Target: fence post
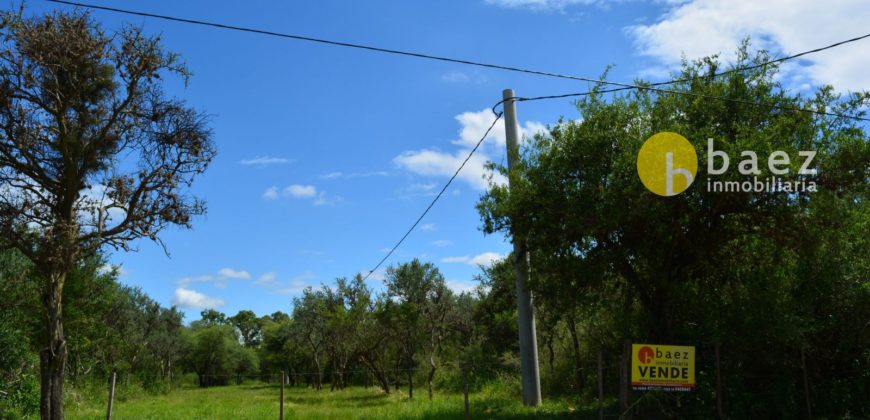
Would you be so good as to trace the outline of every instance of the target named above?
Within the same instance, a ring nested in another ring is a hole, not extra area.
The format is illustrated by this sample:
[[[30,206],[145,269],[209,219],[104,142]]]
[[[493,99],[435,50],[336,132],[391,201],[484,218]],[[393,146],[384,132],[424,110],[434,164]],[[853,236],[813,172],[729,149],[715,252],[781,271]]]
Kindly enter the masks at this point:
[[[407,371],[408,380],[409,398],[409,399],[413,399],[413,373],[410,367]]]
[[[281,376],[280,399],[280,411],[279,420],[283,420],[284,418],[284,386],[285,388],[284,382],[285,372],[283,369],[281,372]]]
[[[113,402],[115,390],[116,376],[116,372],[113,371],[111,375],[109,387],[108,405],[107,410],[107,420],[111,420],[112,416],[113,406]]]
[[[597,377],[598,387],[598,399],[599,419],[602,420],[604,419],[604,415],[603,400],[604,396],[603,375],[603,358],[602,351],[603,350],[599,349],[597,355],[597,363],[598,373]]]
[[[620,405],[622,413],[622,418],[631,419],[631,414],[629,411],[630,387],[631,363],[631,339],[625,339],[624,342],[622,356],[620,366],[620,388],[619,393]]]
[[[467,366],[463,366],[462,370],[463,376],[463,382],[464,404],[464,411],[466,420],[471,418],[470,414],[469,397],[469,389],[467,373]]]
[[[803,378],[804,391],[808,418],[813,419],[812,409],[811,396],[807,373],[805,357],[805,353],[802,347],[800,352],[801,362],[801,367]]]
[[[715,357],[716,391],[716,401],[717,415],[719,419],[725,419],[723,408],[723,394],[721,380],[720,355],[720,344],[717,342],[715,345]]]

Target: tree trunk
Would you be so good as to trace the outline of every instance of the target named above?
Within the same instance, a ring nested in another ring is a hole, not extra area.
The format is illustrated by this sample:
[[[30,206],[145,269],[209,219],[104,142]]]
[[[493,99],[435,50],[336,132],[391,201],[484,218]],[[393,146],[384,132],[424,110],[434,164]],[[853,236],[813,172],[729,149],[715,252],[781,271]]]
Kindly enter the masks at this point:
[[[408,381],[409,399],[413,399],[413,373],[411,368],[409,367],[407,371]]]
[[[400,388],[401,374],[401,362],[402,356],[401,354],[397,357],[396,361],[395,370],[395,379],[394,383],[396,392],[397,390],[398,392]]]
[[[436,365],[434,361],[434,357],[430,356],[429,360],[430,364],[430,369],[428,375],[428,394],[430,401],[433,399],[433,381],[436,370]]]
[[[574,375],[577,389],[577,393],[581,390],[582,384],[581,359],[580,344],[573,313],[566,316],[569,327],[569,332],[571,336],[572,342],[574,361]]]
[[[314,355],[314,360],[316,369],[315,380],[315,389],[319,391],[322,387],[322,380],[321,367],[319,359],[316,352]]]
[[[63,328],[62,305],[62,294],[66,273],[59,270],[49,275],[49,285],[43,296],[47,320],[47,347],[40,352],[41,395],[40,406],[41,420],[62,420],[64,416],[63,398],[64,382],[64,374],[67,354]]]
[[[336,364],[337,363],[333,362],[331,364],[333,368],[332,367],[331,376],[331,384],[330,391],[334,391],[336,388],[338,380],[337,379],[337,373]]]
[[[554,364],[555,355],[554,351],[553,342],[553,337],[551,333],[547,338],[546,344],[548,351],[548,364],[551,371],[555,371]]]
[[[390,394],[390,387],[388,379],[386,373],[380,369],[377,368],[374,362],[370,360],[367,356],[361,356],[360,358],[364,365],[366,365],[377,381],[386,394]]]
[[[347,356],[345,356],[341,361],[341,372],[339,372],[339,376],[341,379],[341,389],[343,389],[347,388]]]

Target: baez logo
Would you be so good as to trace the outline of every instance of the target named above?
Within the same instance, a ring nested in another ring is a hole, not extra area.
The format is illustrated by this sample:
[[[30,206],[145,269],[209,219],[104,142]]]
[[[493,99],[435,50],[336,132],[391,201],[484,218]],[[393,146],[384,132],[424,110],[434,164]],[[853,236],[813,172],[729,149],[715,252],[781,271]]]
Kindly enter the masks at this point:
[[[653,362],[654,356],[654,352],[652,348],[648,346],[644,346],[637,352],[638,362],[645,365]]]
[[[750,178],[741,181],[731,180],[718,180],[713,177],[725,174],[729,169],[731,158],[725,151],[715,149],[714,139],[710,138],[707,142],[707,192],[815,192],[817,188],[816,182],[805,178],[817,175],[817,169],[811,168],[817,151],[799,151],[798,155],[801,160],[801,166],[797,172],[798,178],[790,181],[777,177],[790,175],[792,160],[788,153],[778,150],[771,153],[767,159],[767,167],[772,176],[762,179],[757,177],[763,173],[759,168],[758,154],[753,151],[741,151],[741,159],[737,165],[737,173]],[[685,137],[673,132],[661,132],[652,136],[644,142],[637,156],[637,170],[640,180],[647,189],[658,195],[668,197],[682,193],[690,187],[694,181],[698,171],[698,157],[695,149]]]
[[[641,180],[647,189],[660,196],[672,196],[680,193],[689,188],[693,182],[698,168],[698,159],[695,149],[687,139],[679,134],[671,132],[660,132],[649,138],[640,149],[637,160],[637,170]]]

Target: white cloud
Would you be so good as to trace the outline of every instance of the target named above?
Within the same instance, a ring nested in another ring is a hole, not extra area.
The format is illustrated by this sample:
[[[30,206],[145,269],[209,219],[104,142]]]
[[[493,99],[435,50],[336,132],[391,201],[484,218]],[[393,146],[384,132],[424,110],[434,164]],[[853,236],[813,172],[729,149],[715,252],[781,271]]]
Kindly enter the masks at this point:
[[[263,194],[263,198],[271,200],[277,199],[279,195],[278,191],[278,187],[272,186],[267,189]]]
[[[309,286],[311,281],[316,278],[315,273],[307,272],[288,280],[281,280],[276,272],[265,272],[258,277],[251,285],[262,288],[267,290],[274,294],[280,295],[297,293],[302,291],[305,287]]]
[[[208,275],[201,275],[197,276],[190,276],[179,279],[177,284],[180,286],[186,286],[191,283],[198,282],[210,282],[215,280],[214,276]]]
[[[449,246],[453,244],[453,242],[449,240],[437,240],[430,242],[435,246],[440,247],[444,247]]]
[[[768,49],[774,53],[774,57],[812,49],[857,36],[856,28],[863,28],[870,19],[870,11],[865,0],[844,0],[832,2],[804,0],[737,1],[727,0],[693,0],[672,4],[656,23],[626,27],[626,32],[632,37],[640,53],[655,58],[664,66],[672,67],[679,63],[682,54],[689,58],[697,58],[718,53],[730,59],[743,37],[751,36],[754,47]],[[831,84],[839,90],[853,90],[866,89],[870,84],[870,54],[866,54],[867,41],[860,41],[823,52],[805,56],[800,59],[804,66],[789,65],[791,78],[807,77],[817,84]]]
[[[184,277],[178,280],[177,284],[182,287],[186,287],[192,283],[202,282],[200,283],[212,283],[214,287],[225,288],[229,280],[248,280],[252,277],[249,272],[226,267],[218,270],[217,275],[201,275]]]
[[[373,272],[369,276],[367,280],[382,283],[385,279],[385,270],[383,269],[379,269]],[[369,271],[369,269],[365,269],[365,270],[358,271],[361,273],[365,276]]]
[[[483,75],[477,72],[475,72],[472,74],[460,71],[452,71],[441,76],[441,80],[445,82],[452,83],[469,83],[469,82],[477,84],[485,83],[488,79]]]
[[[495,262],[500,260],[504,258],[504,256],[498,253],[492,252],[486,252],[471,258],[467,263],[474,266],[488,266]]]
[[[462,163],[469,152],[468,150],[460,150],[454,153],[447,153],[435,150],[424,149],[417,151],[406,151],[392,160],[396,165],[418,175],[429,176],[451,176]],[[475,154],[469,160],[463,170],[459,173],[458,178],[463,179],[477,189],[484,190],[488,185],[485,177],[487,173],[484,167],[487,159],[480,154]]]
[[[429,182],[431,183],[418,183],[412,184],[406,188],[410,191],[420,191],[429,192],[435,189],[438,186],[433,182]]]
[[[447,286],[451,289],[456,293],[469,292],[473,291],[478,285],[474,282],[458,280],[452,280],[448,279],[446,282]]]
[[[339,202],[343,200],[340,196],[329,196],[324,192],[320,192],[313,202],[314,205],[318,206],[322,206],[326,205],[329,206],[333,206]]]
[[[319,191],[314,185],[307,185],[293,184],[280,190],[276,187],[270,187],[264,192],[263,197],[270,200],[274,200],[280,197],[288,197],[296,199],[310,199],[312,204],[318,206],[323,206],[325,205],[332,206],[344,200],[339,196],[328,195],[325,191]],[[335,174],[340,174],[336,172]]]
[[[219,277],[227,279],[250,279],[251,275],[246,271],[241,271],[235,270],[231,268],[223,268],[218,271]]]
[[[343,173],[339,171],[335,171],[320,176],[320,178],[329,180],[330,179],[334,179],[339,178],[343,176]]]
[[[452,71],[452,72],[445,74],[441,76],[441,80],[452,83],[458,83],[470,81],[470,77],[466,73],[459,71]]]
[[[358,177],[363,177],[384,176],[388,176],[392,175],[389,172],[385,171],[369,171],[371,172],[356,173],[352,173],[347,176],[351,178]]]
[[[276,273],[272,272],[268,272],[259,276],[255,282],[255,284],[261,285],[272,284],[276,281],[277,277]]]
[[[486,252],[472,257],[468,256],[462,256],[444,257],[441,261],[445,263],[465,263],[472,266],[489,266],[494,262],[502,259],[505,257],[497,252]]]
[[[97,269],[99,274],[104,275],[109,274],[116,270],[118,277],[125,277],[129,274],[128,270],[124,269],[121,265],[105,264]]]
[[[459,133],[460,138],[451,143],[470,148],[474,147],[494,121],[495,117],[490,109],[485,109],[478,112],[465,112],[454,117],[461,126]],[[486,136],[485,143],[495,143],[499,150],[505,150],[506,138],[503,120],[500,120]],[[520,125],[520,141],[531,136],[538,132],[545,131],[545,126],[539,122],[531,121],[527,121],[524,126]]]
[[[436,225],[433,223],[428,223],[420,225],[420,229],[424,231],[432,231],[436,230]]]
[[[87,229],[96,229],[100,223],[102,218],[102,225],[104,229],[111,228],[123,221],[126,217],[126,204],[114,201],[110,196],[114,191],[103,184],[95,184],[83,189],[76,204],[81,225]],[[20,194],[26,192],[23,190],[19,189]],[[26,194],[32,194],[29,190]]]
[[[295,198],[309,198],[317,196],[317,190],[315,186],[309,185],[301,185],[295,184],[287,187],[283,190],[283,194]]]
[[[430,197],[435,196],[440,189],[438,184],[431,182],[426,183],[412,183],[398,190],[400,193],[399,197],[403,199],[409,199],[417,197]]]
[[[209,297],[203,294],[193,290],[181,287],[176,289],[172,300],[172,304],[183,308],[203,309],[220,307],[224,305],[224,301],[222,299]]]
[[[488,108],[478,112],[466,112],[454,117],[461,126],[459,133],[459,138],[450,142],[460,148],[453,152],[446,152],[435,149],[425,149],[414,151],[405,151],[393,159],[393,163],[398,167],[418,175],[433,177],[451,177],[496,118]],[[503,123],[497,123],[484,139],[484,144],[469,160],[458,176],[478,190],[484,190],[489,186],[486,177],[491,173],[485,169],[486,162],[493,159],[489,156],[493,154],[499,155],[505,153],[505,132]],[[524,126],[520,127],[520,134],[524,138],[532,135],[536,132],[544,130],[544,125],[537,122],[526,122]],[[503,184],[507,181],[501,174],[493,174],[493,181],[497,184]]]
[[[275,293],[280,294],[292,294],[299,293],[308,286],[311,281],[317,277],[312,272],[307,272],[293,278],[287,282],[279,286],[275,289]]]
[[[249,165],[264,166],[276,164],[284,164],[292,162],[292,160],[286,158],[266,156],[259,156],[251,159],[241,160],[239,164],[245,165]]]
[[[327,173],[320,176],[321,179],[332,180],[342,178],[365,178],[378,176],[379,177],[388,176],[392,175],[386,171],[376,171],[362,172],[346,173],[339,171],[335,171],[333,172]]]

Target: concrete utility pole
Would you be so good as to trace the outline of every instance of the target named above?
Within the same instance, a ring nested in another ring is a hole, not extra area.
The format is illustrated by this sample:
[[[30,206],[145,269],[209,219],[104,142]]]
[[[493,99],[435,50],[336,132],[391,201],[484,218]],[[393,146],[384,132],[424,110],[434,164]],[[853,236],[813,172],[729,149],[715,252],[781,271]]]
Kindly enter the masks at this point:
[[[512,223],[512,232],[515,262],[520,350],[522,384],[524,404],[528,406],[539,406],[541,402],[540,381],[535,320],[532,294],[527,289],[527,283],[529,276],[529,257],[526,247],[526,238],[524,233],[517,231]],[[508,159],[508,168],[512,169],[516,164],[519,157],[519,131],[516,114],[514,95],[513,89],[503,90],[505,127]],[[513,183],[509,176],[509,186]]]

